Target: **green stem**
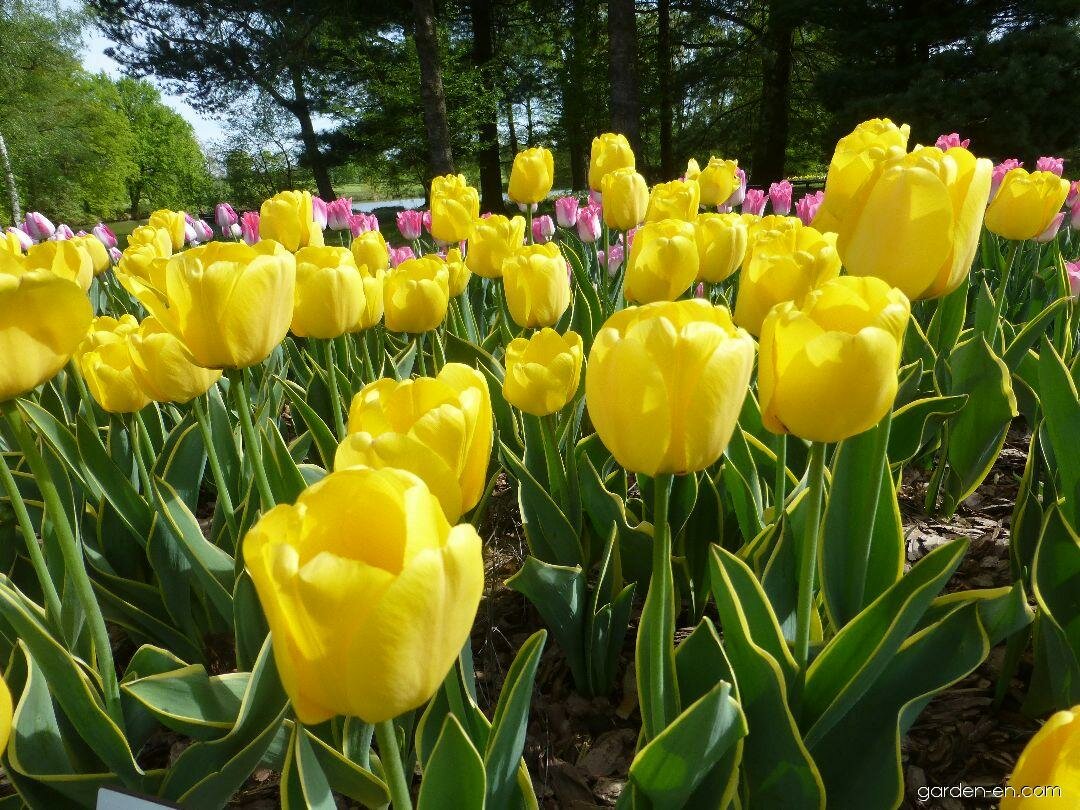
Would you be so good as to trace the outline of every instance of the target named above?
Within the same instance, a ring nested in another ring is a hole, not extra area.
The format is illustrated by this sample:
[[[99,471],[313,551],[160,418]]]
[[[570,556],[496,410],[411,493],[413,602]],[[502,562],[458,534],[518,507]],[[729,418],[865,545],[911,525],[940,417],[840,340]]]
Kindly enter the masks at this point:
[[[1013,241],[1010,246],[1008,257],[1004,266],[1002,272],[995,298],[995,304],[994,317],[991,328],[995,330],[998,328],[1003,312],[1004,302],[1007,292],[1007,288],[1021,242],[1017,241]]]
[[[876,472],[871,475],[870,491],[875,499],[879,497],[883,477],[887,473],[891,476],[888,455],[888,443],[891,430],[892,410],[890,409],[877,428],[877,442],[875,448],[875,457],[881,460]],[[862,565],[857,566],[851,574],[853,578],[852,587],[853,603],[861,608],[864,604],[867,575],[870,567],[871,545],[870,539],[873,533],[877,510],[875,509],[864,517],[866,536],[868,540],[863,551]]]
[[[97,428],[101,427],[98,422],[97,413],[94,407],[95,403],[82,376],[75,360],[73,358],[69,363],[67,369],[68,374],[75,380],[76,387],[78,388],[81,402],[86,411],[89,418],[90,424]]]
[[[149,439],[144,422],[137,411],[130,415],[128,426],[129,439],[139,475],[143,496],[148,502],[152,502],[151,478],[144,453],[141,437],[145,436],[148,443]]]
[[[396,810],[411,810],[412,805],[409,787],[404,771],[397,739],[397,735],[392,719],[375,724],[375,731],[385,778],[390,791],[392,807]]]
[[[330,405],[334,421],[335,428],[338,441],[342,441],[346,435],[338,382],[336,371],[334,344],[332,340],[323,340],[322,344],[325,368],[327,372],[330,398]]]
[[[87,571],[79,541],[63,507],[59,492],[15,401],[11,400],[0,404],[2,410],[25,457],[43,498],[46,514],[52,522],[58,537],[66,570],[87,620],[92,639],[98,672],[101,678],[106,709],[112,720],[123,730],[124,724],[118,682],[108,632]]]
[[[369,383],[374,381],[375,375],[374,365],[368,343],[368,336],[367,332],[363,332],[357,334],[357,339],[361,347],[364,378],[364,383]]]
[[[32,566],[38,579],[44,596],[47,622],[54,628],[61,628],[61,607],[60,598],[48,568],[25,504],[4,454],[0,452],[0,478],[8,495],[15,513],[16,520],[24,539]]]
[[[233,538],[234,542],[239,540],[239,531],[236,521],[234,506],[217,450],[213,437],[211,424],[204,395],[197,397],[194,401],[194,409],[206,450],[208,461],[217,491],[217,495],[225,515],[226,524]]]
[[[786,458],[787,454],[787,434],[778,434],[776,441],[776,466],[774,484],[774,520],[779,521],[783,514],[786,496],[787,474]]]
[[[550,414],[538,418],[540,424],[544,447],[545,458],[552,498],[559,504],[566,493],[566,475],[558,445],[557,434],[555,423],[557,414]]]
[[[416,348],[416,361],[419,367],[419,372],[420,376],[427,376],[427,372],[426,361],[424,355],[424,341],[425,333],[419,333],[414,336],[414,340]]]
[[[825,443],[814,441],[811,446],[809,457],[805,531],[801,540],[795,644],[795,658],[800,671],[804,671],[809,658],[810,633],[814,591],[814,579],[819,539],[824,483],[824,464],[826,447]]]
[[[245,453],[249,455],[261,501],[262,511],[269,511],[275,504],[275,499],[272,493],[263,463],[261,449],[252,419],[252,410],[247,391],[244,369],[229,369],[226,373],[238,412]]]
[[[527,244],[531,245],[534,244],[533,231],[533,222],[534,216],[532,204],[526,204],[526,215],[527,223],[526,236]]]

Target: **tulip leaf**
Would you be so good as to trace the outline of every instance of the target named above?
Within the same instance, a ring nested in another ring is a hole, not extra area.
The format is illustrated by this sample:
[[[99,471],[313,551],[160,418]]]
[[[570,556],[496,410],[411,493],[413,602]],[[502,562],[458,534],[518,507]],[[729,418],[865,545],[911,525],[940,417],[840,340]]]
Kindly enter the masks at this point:
[[[905,365],[917,361],[921,362],[922,368],[929,370],[935,367],[937,360],[937,354],[919,323],[916,317],[909,318],[903,348],[902,361]]]
[[[1066,520],[1059,505],[1048,510],[1032,566],[1033,593],[1039,609],[1034,632],[1034,651],[1035,665],[1029,694],[1023,706],[1025,713],[1040,714],[1071,707],[1080,701],[1080,587],[1080,538]]]
[[[306,750],[302,764],[312,758],[316,761],[332,790],[369,807],[381,807],[389,802],[388,788],[384,782],[369,770],[363,768],[311,733],[308,729],[304,729],[302,738],[297,742],[302,751]]]
[[[332,431],[323,420],[306,401],[303,390],[295,383],[285,379],[281,379],[283,393],[289,401],[290,405],[298,414],[310,432],[315,446],[326,470],[332,470],[334,466],[334,460],[337,448],[337,442]]]
[[[86,476],[78,444],[74,434],[61,422],[48,411],[28,399],[21,399],[18,406],[34,424],[70,472],[77,478],[90,499],[97,501],[103,497],[101,486],[94,478]]]
[[[245,669],[253,667],[270,630],[257,595],[253,581],[246,570],[242,570],[236,579],[232,595],[234,638],[238,666]]]
[[[1062,484],[1059,494],[1063,497],[1062,516],[1069,525],[1075,527],[1080,526],[1080,462],[1075,451],[1077,439],[1080,435],[1080,397],[1071,375],[1052,345],[1048,340],[1044,340],[1040,352],[1038,379],[1040,400],[1045,417],[1045,426],[1056,463],[1057,471]]]
[[[443,723],[441,731],[424,768],[417,808],[421,810],[458,810],[462,808],[479,810],[485,806],[486,776],[484,762],[454,714],[448,714]]]
[[[537,481],[511,449],[504,443],[500,443],[502,461],[508,472],[516,479],[518,486],[518,499],[523,527],[530,545],[530,552],[540,560],[558,565],[572,566],[581,562],[582,551],[579,538],[570,522],[544,486]]]
[[[844,718],[884,670],[958,566],[967,548],[966,540],[957,540],[938,547],[919,561],[902,578],[840,630],[813,662],[807,671],[802,708],[806,743],[811,746]]]
[[[176,652],[190,659],[202,658],[202,651],[191,639],[154,615],[145,611],[125,600],[112,590],[96,582],[91,582],[103,613],[106,619],[124,628],[133,639],[145,638],[167,646]]]
[[[166,438],[163,448],[154,465],[153,474],[168,482],[192,511],[198,508],[198,499],[207,459],[203,438],[193,413],[189,415],[173,428]]]
[[[731,684],[721,681],[702,697],[692,704],[636,755],[628,771],[635,789],[646,795],[653,810],[675,810],[687,806],[687,801],[715,765],[747,732],[746,718],[731,694]]]
[[[979,610],[980,620],[987,634],[990,645],[995,646],[1031,623],[1035,614],[1028,603],[1022,580],[1010,586],[988,589],[974,589],[955,592],[938,597],[931,604],[917,627],[922,629],[940,621],[953,611],[968,604],[975,604]]]
[[[907,463],[919,455],[946,421],[960,411],[968,399],[966,395],[955,396],[934,396],[915,400],[894,411],[888,446],[888,458],[891,465],[899,465]]]
[[[507,807],[516,787],[518,770],[524,745],[534,680],[546,637],[546,631],[540,630],[528,638],[520,648],[507,674],[492,721],[490,734],[484,755],[484,763],[487,774],[487,806],[494,808]]]
[[[582,439],[575,450],[580,485],[581,499],[588,522],[595,536],[609,537],[613,527],[617,530],[618,555],[622,579],[639,582],[647,581],[651,564],[651,547],[652,543],[651,526],[640,523],[630,524],[631,515],[627,510],[625,501],[606,487],[589,453],[590,447],[593,443],[590,439]]]
[[[965,276],[960,286],[945,296],[937,300],[936,307],[927,331],[927,339],[938,355],[948,355],[956,343],[963,328],[967,313],[969,285],[969,276]]]
[[[744,537],[755,537],[764,527],[762,520],[763,502],[758,472],[742,429],[737,427],[725,452],[725,461],[722,468],[723,492],[732,502],[740,529]]]
[[[789,680],[795,677],[795,664],[780,633],[778,624],[760,587],[749,568],[735,556],[718,546],[713,546],[710,564],[713,593],[724,634],[724,648],[734,673],[740,702],[749,730],[743,750],[743,780],[747,807],[825,808],[824,787],[816,766],[803,742],[788,703]]]
[[[902,799],[904,786],[901,765],[901,741],[931,698],[975,669],[985,658],[989,650],[988,640],[980,622],[978,609],[973,603],[950,613],[947,617],[906,640],[888,660],[856,702],[823,734],[807,741],[825,783],[830,808],[861,808],[867,806],[867,796],[874,796],[874,806],[898,807]]]
[[[1014,572],[1023,572],[1025,580],[1030,581],[1028,576],[1042,530],[1044,514],[1042,505],[1039,498],[1039,474],[1042,468],[1041,458],[1042,454],[1040,440],[1042,434],[1041,425],[1037,424],[1036,429],[1032,431],[1027,453],[1025,468],[1015,500],[1015,505],[1010,525],[1010,554]]]
[[[1067,306],[1069,299],[1065,298],[1059,298],[1044,308],[1025,324],[1007,346],[1002,358],[1011,373],[1015,373],[1026,355],[1046,332],[1048,326],[1061,310]]]
[[[293,503],[302,491],[306,488],[307,484],[276,425],[271,420],[263,420],[260,428],[263,463],[275,502],[289,504]]]
[[[147,676],[124,684],[122,691],[136,700],[149,711],[166,727],[196,739],[216,739],[233,727],[238,715],[242,698],[250,679],[249,673],[240,672],[210,677],[202,665],[190,665],[171,671]]]
[[[336,810],[337,806],[326,775],[312,749],[311,736],[298,724],[294,724],[292,731],[280,782],[280,793],[284,810]]]
[[[831,484],[824,516],[819,561],[822,594],[827,612],[834,627],[841,628],[901,577],[905,558],[905,545],[894,483],[891,479],[886,451],[890,430],[890,421],[888,416],[876,427],[841,442],[834,455]]]

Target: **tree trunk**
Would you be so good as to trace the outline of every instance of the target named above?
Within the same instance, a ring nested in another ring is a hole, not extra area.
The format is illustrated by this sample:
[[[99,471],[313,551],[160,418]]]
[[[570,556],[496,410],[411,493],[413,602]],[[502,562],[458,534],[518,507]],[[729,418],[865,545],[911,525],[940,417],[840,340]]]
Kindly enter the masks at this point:
[[[433,0],[413,0],[415,30],[414,37],[419,57],[421,80],[421,95],[429,156],[429,172],[432,177],[454,172],[445,95],[440,68],[435,16]]]
[[[638,79],[636,70],[637,56],[635,5],[634,0],[608,0],[608,26],[610,49],[611,123],[613,132],[625,134],[636,154],[640,152],[640,120]]]
[[[764,36],[762,64],[762,86],[763,90],[761,124],[752,161],[752,169],[755,185],[759,186],[783,179],[785,171],[787,145],[789,130],[791,79],[793,58],[793,22],[780,8],[784,0],[769,0],[768,19]]]
[[[660,126],[659,135],[660,163],[661,178],[666,181],[675,177],[675,164],[673,150],[673,126],[674,106],[673,102],[670,18],[670,0],[658,0],[658,46],[657,51],[659,79]]]
[[[514,110],[514,105],[512,100],[506,99],[506,106],[507,120],[511,152],[516,155],[520,148],[517,136],[515,115]]]
[[[498,136],[498,106],[494,92],[491,72],[494,53],[492,7],[492,0],[470,0],[470,10],[473,38],[473,61],[480,75],[480,83],[485,100],[477,131],[479,144],[477,157],[479,165],[481,202],[484,209],[497,212],[503,209],[503,200],[500,150]]]
[[[310,106],[307,97],[302,74],[299,69],[291,69],[291,75],[294,93],[294,102],[291,110],[299,122],[301,138],[305,152],[305,160],[312,172],[319,196],[326,201],[332,201],[336,198],[325,157],[319,148],[317,136],[312,122]]]
[[[572,190],[577,191],[587,188],[588,151],[589,147],[587,125],[589,100],[586,94],[587,53],[590,23],[587,0],[572,0],[571,40],[566,68],[563,72],[562,103],[562,118],[567,140]]]
[[[9,192],[10,207],[14,224],[17,226],[22,218],[19,196],[16,184],[12,166],[4,137],[0,133],[0,164],[3,170],[6,184]]]

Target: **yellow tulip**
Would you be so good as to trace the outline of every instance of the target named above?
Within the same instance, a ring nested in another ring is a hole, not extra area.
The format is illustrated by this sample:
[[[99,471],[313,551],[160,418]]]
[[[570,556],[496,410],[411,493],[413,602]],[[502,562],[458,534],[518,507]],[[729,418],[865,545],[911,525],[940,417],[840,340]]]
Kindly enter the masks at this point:
[[[155,257],[168,258],[173,254],[172,240],[168,231],[162,228],[147,225],[135,227],[128,238],[126,252],[137,246],[145,246],[151,248]]]
[[[5,401],[26,393],[52,378],[68,361],[87,333],[93,314],[87,295],[74,283],[47,271],[35,270],[13,274],[0,270],[0,359],[0,401]]]
[[[838,141],[828,170],[824,199],[815,216],[813,225],[821,231],[838,231],[840,222],[848,217],[848,209],[858,204],[857,198],[861,189],[880,169],[886,160],[902,156],[906,151],[910,128],[907,124],[897,127],[890,119],[873,119],[860,124],[850,133]]]
[[[75,237],[71,240],[85,249],[91,258],[93,270],[95,275],[99,275],[109,269],[112,265],[111,259],[107,250],[102,242],[94,236],[88,234],[87,236]]]
[[[324,245],[322,228],[314,221],[312,195],[306,191],[283,191],[263,202],[260,210],[259,231],[261,239],[279,241],[289,252],[295,252],[300,248],[308,246],[320,246]]]
[[[384,282],[385,328],[393,332],[422,333],[434,329],[445,320],[449,301],[449,272],[445,262],[433,257],[425,256],[404,261],[388,273]]]
[[[525,237],[526,221],[522,216],[516,216],[511,219],[497,214],[476,221],[474,230],[468,242],[468,250],[465,261],[470,271],[484,278],[501,278],[503,261],[522,247]]]
[[[666,219],[646,224],[636,231],[630,249],[625,278],[624,293],[628,301],[639,303],[674,300],[687,291],[696,279],[699,271],[699,259],[694,224],[680,219]]]
[[[644,219],[650,202],[649,189],[643,176],[630,167],[612,170],[603,176],[602,187],[603,214],[605,223],[611,228],[627,230],[637,227]]]
[[[367,267],[368,272],[373,276],[381,271],[389,268],[389,251],[386,241],[380,232],[376,230],[363,232],[352,240],[351,249],[356,264],[360,267]]]
[[[463,174],[436,177],[432,180],[430,196],[431,226],[431,234],[438,241],[448,244],[469,240],[479,216],[479,195],[477,189],[468,185]]]
[[[799,301],[812,290],[839,275],[841,264],[836,249],[836,233],[823,234],[793,218],[777,218],[772,227],[751,232],[739,284],[734,315],[735,322],[755,336],[760,334],[764,318],[776,304],[790,300]]]
[[[169,235],[172,252],[180,251],[185,245],[186,221],[184,213],[161,208],[151,214],[148,221],[148,227],[163,230]]]
[[[212,242],[191,248],[168,259],[163,274],[163,288],[136,286],[138,299],[164,327],[183,342],[198,365],[212,369],[243,368],[262,362],[285,337],[292,319],[296,268],[295,257],[278,243],[266,240],[251,247],[239,242]]]
[[[448,279],[449,295],[454,298],[465,292],[472,275],[461,253],[460,249],[455,247],[448,250],[445,259],[449,275]]]
[[[506,372],[502,391],[506,400],[521,411],[538,416],[556,413],[572,400],[579,386],[583,354],[583,344],[580,335],[570,330],[563,336],[551,328],[544,328],[529,338],[515,338],[506,346]]]
[[[353,469],[332,473],[300,494],[294,505],[279,505],[264,515],[243,540],[244,558],[270,626],[275,663],[299,721],[314,725],[337,715],[354,716],[370,723],[381,722],[422,706],[440,686],[468,637],[483,592],[482,542],[472,525],[450,526],[422,479],[398,469]]]
[[[16,234],[9,231],[0,232],[0,254],[6,253],[11,255],[22,256],[22,243]]]
[[[1003,798],[999,810],[1072,810],[1080,799],[1080,704],[1071,709],[1057,712],[1048,719],[1025,747],[1016,763],[1008,782],[1013,794]],[[1059,789],[1057,795],[1047,792],[1042,795],[1021,796],[1023,788],[1041,788],[1045,791],[1047,787]]]
[[[486,484],[488,463],[493,441],[493,419],[487,382],[482,373],[464,364],[447,363],[434,378],[424,377],[398,382],[385,378],[369,384],[356,395],[350,408],[347,437],[340,445],[335,458],[335,470],[356,466],[401,468],[421,477],[442,506],[448,520],[454,521],[479,502]]]
[[[586,369],[586,401],[591,421],[602,441],[623,468],[653,476],[664,473],[687,473],[703,469],[717,461],[730,439],[747,393],[754,360],[755,342],[745,331],[734,326],[726,308],[714,306],[701,298],[675,302],[662,302],[624,309],[608,319],[595,338]]]
[[[86,338],[76,353],[77,364],[91,394],[102,409],[110,413],[120,414],[137,412],[151,402],[149,395],[136,382],[129,337],[139,329],[139,323],[131,314],[125,314],[119,319],[108,316],[95,317]]]
[[[635,156],[627,139],[623,134],[605,133],[594,138],[592,142],[588,180],[590,188],[595,191],[602,191],[602,184],[604,176],[613,171],[626,168],[633,170],[635,166]]]
[[[196,365],[184,344],[167,330],[153,316],[148,316],[139,325],[138,330],[127,335],[131,359],[131,369],[136,383],[153,401],[160,402],[186,403],[203,394],[221,377],[221,372]]]
[[[296,336],[329,339],[370,327],[381,317],[384,270],[370,273],[358,267],[349,248],[325,246],[301,248],[296,254],[296,279],[291,329]],[[375,320],[370,320],[373,312],[369,297],[378,298]]]
[[[708,165],[701,172],[697,179],[700,189],[700,201],[702,205],[709,207],[719,206],[727,201],[738,186],[739,182],[736,172],[738,168],[738,162],[734,160],[726,160],[711,156]]]
[[[1006,173],[998,190],[986,211],[985,218],[987,228],[992,232],[1007,239],[1018,240],[1033,239],[1046,231],[1064,203],[1069,191],[1069,182],[1048,171],[1037,171],[1029,173],[1024,168],[1015,168]]]
[[[694,229],[699,261],[697,280],[715,283],[721,282],[733,275],[742,263],[747,248],[748,232],[746,224],[738,213],[702,213],[694,220]]]
[[[9,688],[3,678],[0,676],[0,756],[5,752],[10,735],[13,713],[12,699]]]
[[[650,195],[645,218],[645,222],[655,222],[666,219],[674,219],[691,221],[698,215],[700,192],[697,181],[687,180],[676,180],[665,183],[660,183],[654,186]]]
[[[904,293],[876,277],[844,277],[834,279],[807,294],[802,302],[788,301],[773,308],[763,323],[761,338],[758,382],[763,424],[774,433],[792,433],[806,440],[833,442],[853,436],[875,426],[891,408],[897,392],[897,376],[903,337],[908,324],[910,305]]]
[[[571,295],[567,264],[557,244],[551,242],[544,244],[525,246],[503,262],[503,282],[507,305],[514,322],[521,327],[550,327],[556,324],[570,305]]]
[[[85,291],[89,291],[94,275],[93,259],[87,249],[73,240],[62,240],[58,241],[47,241],[31,246],[25,257],[25,270],[41,269],[50,271],[63,278],[73,281]]]
[[[516,203],[527,204],[539,203],[547,197],[553,184],[554,161],[551,151],[542,147],[534,147],[519,152],[514,159],[509,180],[508,193],[509,198]]]
[[[686,168],[684,174],[685,180],[696,180],[700,177],[701,171],[700,165],[695,158],[692,157],[688,159]]]

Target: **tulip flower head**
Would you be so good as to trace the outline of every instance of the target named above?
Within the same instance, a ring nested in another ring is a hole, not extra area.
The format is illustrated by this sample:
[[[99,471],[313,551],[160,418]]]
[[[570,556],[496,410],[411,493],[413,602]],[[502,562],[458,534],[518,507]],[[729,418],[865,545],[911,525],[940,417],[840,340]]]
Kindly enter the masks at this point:
[[[62,223],[56,228],[50,240],[57,241],[63,241],[72,239],[75,235],[72,229],[66,224]]]
[[[700,203],[707,207],[714,207],[727,203],[738,188],[740,183],[740,176],[737,161],[711,157],[709,162],[696,178],[700,191]],[[745,183],[745,173],[742,173],[742,182]],[[691,179],[688,174],[686,179]]]
[[[685,171],[682,180],[699,180],[701,173],[700,163],[693,157],[688,159]]]
[[[349,248],[324,246],[301,248],[296,254],[296,279],[291,329],[296,336],[330,339],[371,327],[381,319],[383,312],[383,291],[385,270],[370,271],[359,268]]]
[[[502,392],[510,404],[522,411],[538,417],[556,413],[572,400],[579,386],[583,355],[583,344],[580,335],[570,330],[563,336],[551,328],[544,328],[529,338],[517,337],[506,347],[506,374]]]
[[[302,492],[293,505],[279,505],[262,516],[243,541],[244,558],[270,626],[275,663],[298,720],[314,725],[337,715],[355,716],[369,723],[381,722],[422,706],[440,686],[468,638],[483,589],[484,575],[480,536],[469,523],[451,527],[424,481],[401,469],[350,469],[332,473]]]
[[[741,211],[751,214],[760,216],[763,214],[767,199],[766,192],[760,189],[746,189]]]
[[[588,178],[589,186],[592,191],[603,191],[603,178],[611,172],[622,169],[634,170],[635,166],[635,156],[626,137],[621,134],[605,133],[594,138],[592,142]]]
[[[328,222],[328,204],[317,195],[312,195],[312,222],[321,230],[325,230]]]
[[[434,329],[445,320],[449,302],[449,271],[445,262],[435,256],[405,259],[389,272],[384,283],[384,304],[386,328],[391,331],[418,334]]]
[[[243,240],[247,245],[252,246],[260,241],[260,214],[257,212],[245,212],[242,217],[241,222],[241,236]]]
[[[511,200],[519,204],[536,204],[547,198],[553,184],[554,159],[551,151],[542,147],[533,147],[519,152],[514,158],[508,186],[508,195]]]
[[[1080,194],[1074,196],[1072,201],[1069,205],[1069,219],[1070,227],[1074,230],[1080,231]]]
[[[183,248],[186,240],[187,218],[184,212],[173,211],[168,209],[160,209],[155,211],[149,216],[148,225],[153,228],[160,228],[169,234],[173,251],[177,251]]]
[[[791,211],[793,190],[791,183],[787,180],[771,183],[768,194],[773,213],[784,216],[788,215]]]
[[[742,263],[746,253],[748,238],[748,227],[741,217],[734,213],[701,213],[694,221],[694,233],[698,256],[698,280],[719,283],[733,275]]]
[[[1016,159],[1008,159],[994,166],[992,173],[991,188],[988,202],[992,201],[996,195],[1006,174],[1013,169],[1023,167],[1023,163]]]
[[[939,135],[934,145],[943,151],[947,151],[948,149],[957,147],[967,149],[970,144],[970,139],[966,138],[962,139],[960,135],[956,132],[952,133]]]
[[[119,319],[108,316],[100,316],[94,319],[85,339],[77,351],[75,357],[79,369],[93,398],[105,412],[119,414],[136,412],[149,404],[150,398],[136,382],[129,339],[139,328],[139,323],[131,314],[125,314]]]
[[[118,243],[116,235],[108,226],[100,222],[92,228],[92,234],[103,244],[106,249],[116,248]]]
[[[109,269],[112,265],[110,254],[102,242],[92,235],[86,234],[72,238],[71,242],[84,249],[91,259],[94,274],[99,275]]]
[[[667,219],[647,223],[637,232],[630,248],[624,290],[627,301],[638,303],[675,300],[689,289],[698,276],[699,258],[694,223],[678,219]]]
[[[986,209],[985,219],[986,227],[992,232],[1007,239],[1020,240],[1034,239],[1051,227],[1068,194],[1069,183],[1052,172],[1040,171],[1029,173],[1022,168],[1015,168],[1006,173],[997,192]]]
[[[577,235],[582,242],[589,244],[593,243],[600,237],[602,228],[601,222],[602,212],[600,208],[591,204],[579,208],[576,214],[576,223]]]
[[[407,246],[389,248],[388,260],[391,268],[395,268],[405,261],[416,258],[415,254],[411,247]]]
[[[446,244],[452,244],[468,240],[479,217],[479,194],[475,188],[468,185],[464,176],[459,174],[437,177],[432,180],[431,189],[431,223],[430,228],[433,238]]]
[[[327,226],[333,231],[338,232],[350,230],[350,219],[352,216],[352,198],[340,197],[327,204]]]
[[[215,210],[215,221],[223,237],[228,238],[232,235],[232,226],[239,224],[239,218],[232,206],[229,203],[223,202],[216,205]]]
[[[73,240],[51,240],[31,246],[26,255],[26,269],[44,269],[75,282],[85,291],[89,290],[94,276],[94,263],[91,255],[84,245]]]
[[[42,214],[38,212],[28,212],[25,218],[23,229],[35,242],[41,242],[52,238],[56,230],[56,228],[51,221]]]
[[[533,220],[532,227],[532,234],[534,243],[542,244],[548,242],[553,238],[555,231],[555,226],[550,216],[546,215],[542,215]]]
[[[17,244],[21,252],[27,252],[34,243],[33,238],[21,227],[9,226],[6,231],[13,244]]]
[[[1062,178],[1064,168],[1064,159],[1050,156],[1043,156],[1038,158],[1036,165],[1036,171],[1048,172]]]
[[[738,167],[735,172],[736,180],[737,181],[731,195],[720,205],[728,210],[742,206],[745,199],[747,188],[747,178],[744,170]]]
[[[751,337],[733,324],[727,310],[697,298],[675,302],[660,302],[621,310],[611,317],[596,334],[586,370],[586,400],[590,418],[603,443],[625,469],[653,476],[664,473],[688,473],[706,468],[719,458],[731,437],[746,395],[754,362],[755,344]]]
[[[466,263],[471,272],[485,278],[501,278],[503,264],[509,256],[521,249],[525,238],[526,221],[521,215],[511,218],[501,215],[493,215],[476,221],[472,235],[468,243]]]
[[[353,239],[350,248],[357,266],[363,268],[370,274],[374,274],[391,266],[390,250],[380,231],[374,230],[362,233]],[[402,258],[411,258],[411,249],[410,255]]]
[[[568,274],[568,266],[557,244],[550,242],[521,248],[503,262],[502,273],[506,303],[514,322],[523,328],[553,327],[568,309],[572,296]]]
[[[603,201],[602,211],[605,223],[611,228],[626,230],[636,227],[644,220],[650,201],[650,193],[644,177],[631,167],[624,167],[606,173],[602,181]]]
[[[820,190],[818,192],[812,193],[808,193],[798,200],[795,204],[796,215],[804,225],[812,225],[815,216],[824,198],[824,191]]]
[[[808,294],[800,301],[786,301],[772,308],[762,326],[758,383],[763,423],[773,433],[791,433],[809,441],[836,442],[874,427],[892,407],[897,391],[897,377],[902,345],[911,307],[903,293],[879,278],[846,276],[829,281]]]
[[[459,363],[447,363],[434,378],[424,377],[397,382],[385,377],[366,386],[353,398],[348,419],[348,437],[341,443],[335,458],[335,469],[341,470],[352,466],[396,467],[419,475],[438,499],[448,520],[455,521],[480,501],[487,479],[487,468],[493,440],[493,417],[486,379],[481,372]]]
[[[604,251],[598,251],[598,260],[601,267],[606,269],[608,276],[614,278],[623,264],[625,257],[625,248],[620,240],[610,245],[606,255]]]
[[[204,394],[220,377],[222,372],[197,366],[184,344],[166,329],[152,316],[148,316],[139,324],[138,329],[126,335],[130,357],[130,369],[136,384],[152,401],[161,402],[185,403]]]
[[[308,191],[283,191],[263,202],[260,210],[259,231],[261,239],[278,241],[287,251],[294,252],[305,246],[321,246],[323,242],[323,226],[316,222],[314,210],[315,206],[314,199]]]
[[[450,297],[456,297],[464,293],[472,276],[472,272],[468,269],[460,249],[456,247],[448,250],[445,258],[445,262],[448,270],[448,284]]]
[[[1071,294],[1074,299],[1080,297],[1080,260],[1073,262],[1065,262],[1070,289]]]
[[[1080,751],[1080,704],[1069,710],[1058,711],[1049,718],[1024,748],[1008,780],[1010,790],[1000,804],[1001,810],[1037,810],[1042,807],[1051,810],[1063,810],[1074,805],[1074,798],[1080,794],[1080,771],[1077,767],[1077,758]],[[1055,786],[1061,793],[1042,795],[1025,795],[1025,789],[1037,786]]]
[[[645,218],[645,222],[655,222],[665,219],[678,219],[690,222],[696,217],[699,209],[700,189],[697,181],[684,181],[677,180],[655,185],[650,195]]]
[[[565,228],[572,228],[576,226],[580,203],[577,197],[569,196],[558,197],[554,202],[554,206],[556,214],[556,219],[559,226]]]
[[[422,232],[423,226],[423,215],[421,211],[413,209],[409,209],[398,212],[396,216],[396,224],[399,232],[406,241],[413,241],[419,238]]]

